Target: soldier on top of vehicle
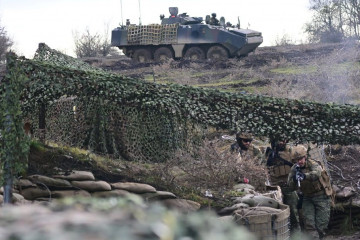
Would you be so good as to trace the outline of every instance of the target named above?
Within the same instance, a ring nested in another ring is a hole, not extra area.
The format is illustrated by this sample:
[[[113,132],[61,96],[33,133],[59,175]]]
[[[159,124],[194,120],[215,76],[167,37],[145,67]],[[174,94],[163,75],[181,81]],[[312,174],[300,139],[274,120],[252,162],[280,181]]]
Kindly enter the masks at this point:
[[[212,25],[219,26],[219,20],[215,17],[217,16],[216,13],[212,13],[211,16],[209,24]]]
[[[304,227],[306,232],[314,239],[319,239],[324,237],[330,218],[331,194],[331,185],[325,170],[314,160],[308,158],[307,150],[300,146],[297,146],[292,149],[292,161],[296,162],[292,168],[288,178],[288,185],[293,189],[300,189],[303,195],[302,210],[304,221]]]

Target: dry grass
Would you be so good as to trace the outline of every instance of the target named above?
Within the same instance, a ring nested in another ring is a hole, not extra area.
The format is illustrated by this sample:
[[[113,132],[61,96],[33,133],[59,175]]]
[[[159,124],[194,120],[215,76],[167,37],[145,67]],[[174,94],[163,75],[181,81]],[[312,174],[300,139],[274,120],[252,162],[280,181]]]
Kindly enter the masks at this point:
[[[187,152],[181,151],[177,152],[174,158],[170,160],[160,168],[157,168],[157,173],[166,182],[171,183],[171,185],[182,186],[193,189],[204,194],[206,190],[209,190],[217,196],[221,196],[232,191],[232,187],[239,182],[245,177],[249,179],[251,184],[259,191],[265,190],[266,172],[264,167],[255,164],[253,159],[247,159],[241,162],[238,161],[237,154],[230,153],[230,145],[223,145],[226,143],[219,139],[218,139],[212,141],[206,140],[203,146],[199,148],[196,152],[191,154]]]

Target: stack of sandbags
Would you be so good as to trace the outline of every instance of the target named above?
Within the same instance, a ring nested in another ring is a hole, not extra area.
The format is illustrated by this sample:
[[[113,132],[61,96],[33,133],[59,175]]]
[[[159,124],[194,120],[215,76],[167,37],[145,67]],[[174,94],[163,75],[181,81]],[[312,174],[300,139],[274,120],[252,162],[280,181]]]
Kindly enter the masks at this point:
[[[328,228],[330,233],[335,235],[338,234],[342,234],[348,231],[352,231],[354,223],[360,219],[360,200],[357,196],[355,189],[351,187],[348,187],[333,185],[333,191],[335,199],[334,204],[332,208],[330,220]]]
[[[274,208],[276,209],[279,208],[279,204],[281,203],[281,190],[279,187],[276,192],[274,190],[264,193],[260,193],[256,192],[254,187],[249,184],[238,184],[233,187],[236,193],[244,196],[238,197],[233,197],[232,199],[233,205],[222,209],[217,213],[221,216],[225,216],[232,215],[236,210],[250,207],[263,206]]]
[[[140,195],[146,202],[159,201],[169,208],[174,208],[184,212],[196,211],[196,210],[200,209],[200,204],[189,200],[176,198],[176,195],[170,192],[162,191],[158,191],[152,186],[147,184],[131,182],[117,182],[111,183],[104,181],[95,179],[93,173],[86,171],[82,171],[72,170],[74,171],[60,173],[52,176],[32,175],[22,179],[16,180],[14,184],[13,195],[13,203],[20,204],[24,203],[41,201],[50,201],[54,199],[69,197],[92,197],[99,198],[122,197],[132,194]],[[2,195],[0,196],[0,202],[2,202]]]
[[[338,203],[338,201],[342,202],[346,201],[355,196],[356,192],[354,188],[350,187],[346,187],[342,186],[332,185],[333,191],[335,194],[335,198]]]
[[[14,204],[18,205],[28,203],[29,201],[27,200],[20,194],[19,193],[16,189],[12,189],[12,196],[11,203]],[[2,186],[0,189],[0,204],[4,203],[3,202],[3,199],[4,189]]]
[[[289,218],[290,214],[289,207],[281,203],[282,196],[281,189],[278,187],[265,193],[260,193],[256,192],[254,187],[249,184],[239,184],[234,186],[235,192],[244,196],[233,197],[233,205],[222,209],[217,213],[221,216],[220,219],[228,221],[235,221],[238,225],[245,226],[260,239],[289,239]]]
[[[235,222],[241,226],[245,226],[252,232],[260,239],[278,239],[276,240],[285,239],[289,239],[290,235],[289,228],[289,221],[290,211],[288,206],[283,204],[277,204],[278,208],[263,206],[258,206],[237,210],[233,214]]]

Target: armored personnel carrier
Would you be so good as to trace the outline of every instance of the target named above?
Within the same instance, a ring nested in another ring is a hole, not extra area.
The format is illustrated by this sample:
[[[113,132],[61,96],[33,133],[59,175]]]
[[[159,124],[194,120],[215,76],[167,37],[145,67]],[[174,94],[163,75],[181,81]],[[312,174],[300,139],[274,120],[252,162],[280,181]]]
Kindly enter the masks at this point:
[[[239,25],[235,26],[229,23],[225,23],[225,19],[222,17],[218,20],[214,12],[211,16],[207,15],[204,24],[202,17],[190,17],[186,13],[178,14],[178,7],[169,7],[170,16],[166,19],[163,14],[160,16],[161,24],[139,25],[130,24],[128,18],[125,26],[121,26],[112,30],[111,41],[111,45],[117,47],[122,50],[125,55],[138,62],[161,61],[171,58],[177,59],[186,58],[193,60],[210,59],[223,59],[247,56],[251,52],[255,50],[263,41],[262,33],[248,29],[241,29]]]

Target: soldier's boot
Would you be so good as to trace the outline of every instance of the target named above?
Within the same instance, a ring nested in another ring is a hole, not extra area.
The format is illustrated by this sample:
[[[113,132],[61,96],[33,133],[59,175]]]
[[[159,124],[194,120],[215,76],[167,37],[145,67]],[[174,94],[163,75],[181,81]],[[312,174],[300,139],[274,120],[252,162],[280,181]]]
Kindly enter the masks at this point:
[[[310,236],[312,240],[319,240],[320,238],[319,234],[317,230],[307,230],[306,233]]]
[[[325,238],[326,234],[325,231],[319,230],[318,231],[320,240],[321,239]]]

